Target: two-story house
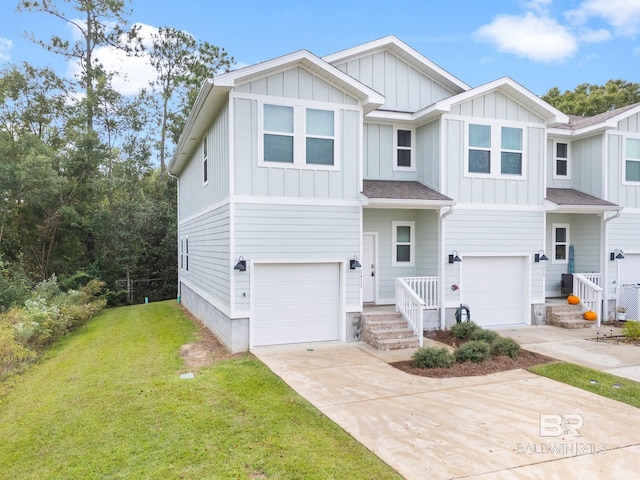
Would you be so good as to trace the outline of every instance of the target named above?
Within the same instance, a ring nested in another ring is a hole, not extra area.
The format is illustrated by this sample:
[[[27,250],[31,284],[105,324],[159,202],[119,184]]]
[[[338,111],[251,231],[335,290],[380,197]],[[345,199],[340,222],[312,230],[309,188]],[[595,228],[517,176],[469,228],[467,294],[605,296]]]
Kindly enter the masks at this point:
[[[467,305],[476,323],[484,326],[527,325],[544,321],[545,298],[560,296],[562,273],[576,273],[573,286],[591,300],[590,309],[603,297],[614,298],[622,277],[628,283],[620,260],[610,261],[610,253],[640,256],[640,248],[634,248],[634,232],[639,232],[640,211],[620,216],[622,206],[636,208],[635,182],[640,182],[640,133],[637,107],[589,119],[570,118],[507,77],[473,89],[394,37],[388,37],[321,58],[304,50],[218,76],[202,87],[169,168],[179,181],[179,295],[183,304],[235,352],[262,345],[334,340],[357,341],[363,304],[396,305],[415,329],[445,327],[453,322],[458,305]]]

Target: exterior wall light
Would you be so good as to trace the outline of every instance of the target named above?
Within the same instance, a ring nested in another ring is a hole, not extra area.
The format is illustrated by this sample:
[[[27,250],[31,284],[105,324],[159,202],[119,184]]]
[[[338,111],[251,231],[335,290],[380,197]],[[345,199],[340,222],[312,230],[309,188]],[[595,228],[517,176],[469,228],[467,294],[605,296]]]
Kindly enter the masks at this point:
[[[240,256],[238,260],[238,261],[234,267],[234,270],[242,271],[242,272],[246,271],[246,260],[242,257],[244,256]]]
[[[617,260],[621,260],[625,258],[622,250],[616,249],[614,251],[610,253],[610,260],[612,261]]]
[[[452,264],[453,263],[459,263],[462,261],[458,254],[457,250],[453,250],[452,255],[451,253],[448,257],[448,263]]]
[[[543,250],[539,250],[534,256],[534,261],[535,263],[539,263],[540,261],[545,262],[549,260],[547,256],[545,254]]]
[[[353,255],[355,256],[353,258],[349,260],[350,264],[350,269],[353,270],[357,269],[362,267],[363,266],[359,263],[357,255]]]

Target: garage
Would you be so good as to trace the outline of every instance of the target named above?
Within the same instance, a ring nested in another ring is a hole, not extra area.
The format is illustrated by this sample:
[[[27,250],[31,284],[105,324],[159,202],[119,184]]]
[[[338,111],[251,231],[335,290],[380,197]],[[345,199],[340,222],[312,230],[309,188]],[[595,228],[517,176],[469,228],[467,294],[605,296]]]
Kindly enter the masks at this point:
[[[339,340],[340,336],[340,269],[338,263],[300,263],[298,264],[256,264],[254,269],[252,330],[253,346],[259,346],[308,342]]]
[[[518,256],[511,256],[473,257],[465,256],[460,266],[462,278],[461,285],[461,299],[464,304],[470,306],[471,318],[474,322],[483,327],[528,324],[528,273],[526,257]]]
[[[632,284],[640,284],[640,254],[634,254],[624,253],[624,259],[615,261],[619,270],[619,285]]]

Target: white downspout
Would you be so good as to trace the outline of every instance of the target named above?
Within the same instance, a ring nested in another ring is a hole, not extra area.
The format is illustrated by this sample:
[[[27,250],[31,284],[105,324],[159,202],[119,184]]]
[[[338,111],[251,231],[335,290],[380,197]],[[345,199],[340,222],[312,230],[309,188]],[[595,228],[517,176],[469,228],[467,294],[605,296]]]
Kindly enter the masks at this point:
[[[441,240],[440,242],[439,263],[439,293],[440,315],[440,329],[445,331],[446,325],[445,284],[445,270],[446,266],[445,259],[445,224],[444,219],[454,212],[454,207],[452,204],[447,211],[443,213],[441,208],[439,220],[440,222],[439,228],[440,232],[439,236]]]
[[[609,249],[608,246],[608,233],[607,228],[609,222],[619,217],[622,213],[622,209],[619,209],[614,216],[603,219],[602,235],[603,239],[602,243],[603,247],[602,254],[602,276],[603,300],[600,314],[597,319],[597,327],[600,328],[603,314],[608,303],[608,257],[607,253]]]

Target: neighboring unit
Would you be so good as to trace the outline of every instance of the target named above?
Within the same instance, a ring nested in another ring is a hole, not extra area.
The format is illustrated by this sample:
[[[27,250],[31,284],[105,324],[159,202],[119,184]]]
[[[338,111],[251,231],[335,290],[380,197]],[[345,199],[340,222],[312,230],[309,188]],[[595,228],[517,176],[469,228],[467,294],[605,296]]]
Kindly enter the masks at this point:
[[[179,293],[182,303],[236,353],[256,346],[330,340],[359,341],[363,305],[394,305],[415,332],[453,324],[457,307],[467,305],[473,320],[484,327],[543,323],[546,298],[561,296],[561,275],[571,273],[572,288],[583,300],[583,307],[598,311],[603,297],[607,316],[622,284],[640,283],[634,276],[640,266],[640,140],[640,106],[629,107],[588,119],[568,117],[507,77],[472,89],[393,36],[320,58],[305,50],[227,73],[203,84],[169,168],[179,181]]]

